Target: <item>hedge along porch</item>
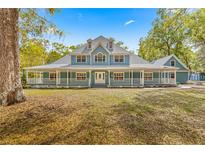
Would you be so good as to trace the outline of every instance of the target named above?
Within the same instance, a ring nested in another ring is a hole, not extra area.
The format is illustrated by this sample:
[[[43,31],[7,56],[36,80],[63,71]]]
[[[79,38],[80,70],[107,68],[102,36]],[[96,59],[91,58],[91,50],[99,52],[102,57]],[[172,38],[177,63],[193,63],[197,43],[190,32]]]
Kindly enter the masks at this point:
[[[119,68],[121,69],[85,69],[50,69],[34,70],[26,69],[26,77],[27,85],[38,88],[55,88],[63,87],[61,88],[80,87],[96,87],[100,86],[105,87],[133,87],[156,86],[168,86],[172,85],[172,86],[176,85],[176,69],[125,69]]]

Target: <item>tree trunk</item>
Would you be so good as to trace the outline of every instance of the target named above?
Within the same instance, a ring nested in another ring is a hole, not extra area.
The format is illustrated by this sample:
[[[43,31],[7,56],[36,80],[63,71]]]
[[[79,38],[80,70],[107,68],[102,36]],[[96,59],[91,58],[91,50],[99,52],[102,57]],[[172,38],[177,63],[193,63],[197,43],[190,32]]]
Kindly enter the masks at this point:
[[[23,93],[23,89],[21,83],[20,74],[19,61],[18,30],[18,18],[19,14],[17,9],[1,9],[0,7],[0,104],[4,105],[8,105],[13,104],[19,102],[25,101],[25,97]]]

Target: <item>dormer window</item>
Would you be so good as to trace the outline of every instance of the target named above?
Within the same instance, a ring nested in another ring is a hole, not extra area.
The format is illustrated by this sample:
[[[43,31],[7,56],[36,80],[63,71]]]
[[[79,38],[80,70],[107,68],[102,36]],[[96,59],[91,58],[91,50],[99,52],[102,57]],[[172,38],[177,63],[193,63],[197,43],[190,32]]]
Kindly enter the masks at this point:
[[[170,65],[173,67],[175,67],[176,64],[174,63],[176,63],[175,60],[171,60],[173,61],[170,61]]]
[[[88,42],[88,48],[91,49],[91,42]]]
[[[88,49],[91,49],[92,47],[92,40],[90,39],[87,40]]]
[[[109,49],[113,49],[113,39],[111,37],[109,40],[108,47]]]
[[[115,55],[114,58],[114,62],[117,63],[123,63],[124,61],[124,55]]]
[[[113,43],[111,42],[109,42],[109,49],[112,49],[113,47]]]
[[[78,55],[77,58],[77,63],[85,63],[86,61],[86,56],[84,55]]]

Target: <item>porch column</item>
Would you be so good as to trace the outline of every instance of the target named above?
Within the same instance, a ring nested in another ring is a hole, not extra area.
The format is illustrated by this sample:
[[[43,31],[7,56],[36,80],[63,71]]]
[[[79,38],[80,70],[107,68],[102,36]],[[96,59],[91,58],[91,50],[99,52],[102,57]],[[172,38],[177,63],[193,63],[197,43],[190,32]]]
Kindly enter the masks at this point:
[[[175,81],[175,85],[176,83],[176,69],[174,73]]]
[[[67,86],[68,84],[68,76],[69,74],[67,69]]]
[[[91,87],[91,70],[89,70],[89,87]]]
[[[108,70],[108,78],[109,88],[110,86],[110,70]]]
[[[58,83],[58,71],[56,69],[56,86]]]
[[[159,69],[159,85],[161,82],[161,71]]]
[[[28,82],[28,71],[26,69],[26,85]]]
[[[168,72],[168,82],[170,85],[170,72]]]
[[[133,86],[133,71],[132,69],[131,78],[131,86]]]
[[[34,74],[35,80],[35,85],[37,83],[36,74],[37,76],[37,72],[36,70]]]
[[[144,87],[144,70],[142,70],[141,73],[141,83]]]

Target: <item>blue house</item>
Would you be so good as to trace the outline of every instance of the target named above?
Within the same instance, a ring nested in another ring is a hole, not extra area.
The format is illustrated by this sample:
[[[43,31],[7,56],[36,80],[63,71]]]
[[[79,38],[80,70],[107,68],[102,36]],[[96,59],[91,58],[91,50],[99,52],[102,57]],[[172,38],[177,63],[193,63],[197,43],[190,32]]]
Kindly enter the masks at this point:
[[[56,87],[54,88],[62,87],[66,88],[73,87],[133,87],[158,86],[174,86],[178,83],[186,83],[188,79],[189,71],[187,67],[174,55],[172,55],[162,58],[151,63],[141,58],[137,55],[133,53],[128,51],[114,43],[114,40],[111,38],[107,38],[100,36],[92,40],[90,38],[86,43],[80,46],[73,52],[58,60],[57,61],[47,65],[37,66],[25,68],[27,84],[32,87],[44,88],[49,87]]]

